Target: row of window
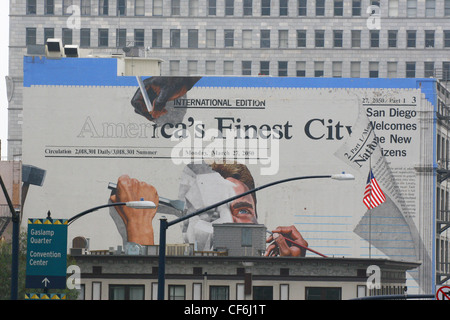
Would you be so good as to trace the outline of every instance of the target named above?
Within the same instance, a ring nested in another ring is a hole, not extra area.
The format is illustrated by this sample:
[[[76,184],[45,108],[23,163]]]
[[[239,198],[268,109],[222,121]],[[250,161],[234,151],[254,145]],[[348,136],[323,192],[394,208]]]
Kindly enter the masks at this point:
[[[108,296],[109,300],[142,300],[146,299],[145,294],[145,285],[126,285],[110,284],[108,288]],[[305,300],[342,300],[342,287],[305,287]],[[201,300],[205,298],[202,295],[202,283],[193,283],[191,297],[187,296],[187,285],[168,285],[168,300],[185,300],[189,298],[193,300]],[[232,299],[239,300],[244,300],[244,284],[236,284],[236,297],[230,297],[230,286],[212,285],[209,286],[209,300],[228,300]],[[356,296],[361,297],[377,295],[388,295],[403,294],[406,288],[402,286],[383,286],[378,289],[373,289],[367,290],[367,286],[358,284],[357,289]],[[252,296],[253,300],[274,300],[274,286],[252,286]],[[92,282],[92,300],[100,300],[101,296],[101,282]],[[289,284],[279,284],[279,300],[289,300]],[[157,283],[152,283],[152,293],[154,300],[157,295]],[[79,299],[84,301],[85,297],[85,286],[81,284],[81,293]]]
[[[297,61],[293,62],[285,61],[276,61],[276,71],[272,70],[274,62],[268,61],[240,61],[240,68],[241,75],[247,76],[256,75],[267,75],[305,77],[340,77],[347,76],[355,78],[364,77],[376,78],[380,77],[380,70],[383,70],[382,77],[392,78],[407,77],[405,78],[428,77],[435,77],[435,71],[437,67],[434,62],[423,62],[423,74],[418,74],[417,69],[418,62],[411,61],[405,63],[404,68],[401,75],[398,66],[400,62],[386,62],[386,66],[383,65],[383,69],[380,68],[381,63],[374,61],[368,62],[368,72],[366,72],[366,67],[362,68],[362,62],[358,61],[353,61],[346,63],[339,61],[328,62],[320,61],[311,62],[313,68],[307,67],[310,65],[305,61]],[[217,71],[217,61],[208,60],[204,62],[204,73],[203,70],[203,61],[200,69],[200,61],[190,60],[186,62],[187,66],[187,74],[192,75],[198,74],[215,75],[219,74],[228,75],[235,75],[235,61],[223,61],[223,70]],[[177,60],[169,60],[169,74],[172,76],[178,76],[184,74],[181,70],[181,61]],[[446,79],[450,80],[450,62],[442,62],[442,68]],[[258,69],[256,73],[253,69],[255,64]],[[328,65],[331,64],[331,69]]]
[[[199,48],[199,29],[184,30],[176,29],[170,29],[170,48],[181,48],[182,36],[187,36],[187,48]],[[386,30],[387,36],[387,43],[380,42],[380,30],[369,30],[369,48],[399,48],[399,30]],[[133,41],[127,42],[127,29],[115,29],[116,41],[114,47],[121,48],[131,43],[137,47],[145,47],[145,29],[134,29]],[[424,30],[420,34],[420,39],[424,39],[424,48],[450,48],[450,30],[443,30],[442,33],[438,32],[442,38],[442,44],[437,45],[437,35],[435,30]],[[329,47],[327,43],[328,39],[326,30],[314,30],[314,48],[322,48]],[[223,34],[223,48],[235,48],[237,43],[234,29],[224,29]],[[273,47],[271,38],[272,30],[259,30],[259,48],[267,49]],[[406,48],[418,48],[418,30],[406,30],[404,32]],[[332,48],[344,48],[345,37],[348,33],[341,30],[332,30]],[[254,40],[254,30],[241,30],[241,48],[252,48]],[[216,48],[218,43],[217,30],[205,30],[205,48]],[[364,34],[359,30],[350,30],[350,48],[361,48]],[[98,47],[112,47],[109,40],[109,29],[101,27],[98,31]],[[307,30],[296,30],[296,48],[309,48]],[[91,28],[80,28],[80,47],[91,47]],[[163,48],[163,29],[153,29],[151,45],[154,48]],[[289,48],[289,30],[278,30],[278,48]],[[26,28],[26,45],[37,45],[37,28]],[[62,44],[73,44],[73,29],[62,28]],[[50,38],[56,37],[54,28],[44,28],[44,43]]]
[[[134,8],[127,8],[127,0],[62,0],[62,14],[72,15],[73,11],[72,5],[79,5],[81,15],[93,15],[93,6],[98,7],[98,15],[102,16],[114,14],[111,10],[114,1],[115,15],[120,16],[132,15],[133,10],[135,16],[145,16],[145,0],[134,0]],[[325,16],[326,12],[326,3],[331,3],[324,0],[296,0],[296,14],[299,16],[308,16],[308,6],[313,6],[314,10],[315,16]],[[236,13],[236,5],[242,6],[242,16],[252,16],[254,13],[254,0],[248,0],[238,1],[230,0],[222,0],[224,5],[224,16],[234,16]],[[437,7],[437,0],[426,0],[425,5],[425,17],[436,17],[436,11],[441,12],[442,8],[444,16],[450,16],[450,0],[444,0],[443,8]],[[260,16],[269,16],[274,15],[274,9],[271,0],[260,0],[259,6],[260,10]],[[406,17],[416,17],[421,10],[418,11],[418,0],[406,0]],[[333,16],[344,16],[345,0],[332,0],[332,12]],[[365,8],[362,8],[362,0],[351,0],[351,16],[360,16],[366,12]],[[279,0],[276,12],[277,16],[288,16],[290,0]],[[188,5],[188,16],[199,16],[200,12],[200,0],[189,0]],[[217,0],[205,0],[206,4],[205,10],[207,15],[212,16],[216,16],[218,7]],[[163,0],[152,0],[152,16],[163,16]],[[181,15],[182,10],[181,5],[181,0],[170,0],[170,15],[177,16]],[[389,0],[388,7],[389,16],[394,17],[399,17],[399,0]],[[55,0],[44,0],[44,14],[51,15],[55,14]],[[37,13],[37,0],[27,0],[26,9],[26,14],[33,15]],[[377,0],[371,0],[370,5],[379,7],[381,2]],[[379,13],[379,9],[373,8],[372,14]]]
[[[142,300],[146,299],[145,294],[145,285],[126,285],[110,284],[108,287],[108,296],[109,300]],[[342,287],[305,287],[305,300],[342,300]],[[230,296],[230,286],[209,285],[209,300],[229,300],[234,298]],[[252,286],[252,296],[253,300],[274,300],[274,286]],[[187,290],[186,285],[168,285],[168,300],[184,300],[188,299]],[[202,300],[202,283],[192,283],[192,300]],[[92,300],[99,300],[101,296],[101,282],[93,282],[92,287]],[[279,296],[280,300],[289,300],[289,284],[280,284],[279,289]],[[236,300],[244,300],[244,284],[236,284]],[[79,299],[85,300],[85,286],[82,285]],[[154,283],[152,288],[154,298],[156,297],[157,283]],[[362,292],[359,288],[357,294],[365,295],[365,285]]]

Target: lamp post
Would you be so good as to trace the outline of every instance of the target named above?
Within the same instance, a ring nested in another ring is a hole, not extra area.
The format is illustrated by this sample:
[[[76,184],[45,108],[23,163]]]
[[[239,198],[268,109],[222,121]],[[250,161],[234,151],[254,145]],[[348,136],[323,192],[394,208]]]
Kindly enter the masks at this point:
[[[18,300],[18,279],[19,257],[19,250],[20,216],[20,212],[15,209],[9,196],[5,185],[0,175],[0,184],[8,204],[12,217],[13,228],[12,233],[12,251],[11,274],[11,287],[10,296],[11,300]]]
[[[164,217],[160,219],[160,231],[159,254],[158,281],[158,300],[164,300],[165,282],[165,271],[166,249],[166,231],[170,226],[191,218],[200,214],[247,195],[272,186],[296,180],[313,179],[320,179],[327,178],[337,180],[354,180],[354,176],[350,174],[341,173],[343,174],[322,175],[308,176],[293,177],[272,182],[247,191],[211,205],[169,222]]]

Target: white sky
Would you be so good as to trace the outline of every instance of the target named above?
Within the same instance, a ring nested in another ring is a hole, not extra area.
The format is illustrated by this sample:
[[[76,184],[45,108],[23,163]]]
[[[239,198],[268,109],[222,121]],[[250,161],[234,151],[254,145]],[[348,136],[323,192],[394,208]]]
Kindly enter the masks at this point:
[[[0,0],[0,139],[2,143],[1,154],[2,158],[7,157],[7,139],[8,117],[8,111],[7,113],[8,104],[6,90],[6,83],[5,78],[8,74],[8,54],[9,32],[9,1],[5,0]]]

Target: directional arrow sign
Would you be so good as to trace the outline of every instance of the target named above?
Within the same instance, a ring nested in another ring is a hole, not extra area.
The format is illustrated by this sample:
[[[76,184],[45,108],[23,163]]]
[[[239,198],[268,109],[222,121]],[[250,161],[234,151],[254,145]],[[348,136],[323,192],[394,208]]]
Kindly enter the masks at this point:
[[[28,226],[27,260],[26,273],[26,288],[64,289],[66,286],[66,276],[67,264],[66,260],[67,252],[67,220],[51,219],[28,219]]]
[[[46,288],[49,282],[50,284],[50,282],[47,277],[45,278],[43,278],[45,279],[41,282],[45,284],[44,285]]]

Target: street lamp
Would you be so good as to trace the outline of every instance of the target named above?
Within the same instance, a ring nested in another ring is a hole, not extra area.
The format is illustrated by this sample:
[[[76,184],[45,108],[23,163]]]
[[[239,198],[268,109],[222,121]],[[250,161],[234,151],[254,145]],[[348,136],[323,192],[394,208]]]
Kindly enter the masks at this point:
[[[354,180],[354,176],[350,174],[343,173],[339,174],[308,176],[293,177],[272,182],[247,191],[201,209],[172,221],[168,222],[166,218],[164,217],[160,219],[160,231],[159,254],[158,281],[158,300],[164,300],[165,280],[165,270],[166,248],[166,230],[171,226],[178,223],[200,214],[247,195],[275,185],[296,180],[311,179],[316,179],[327,178],[341,181],[346,180]]]
[[[155,203],[151,201],[147,201],[141,200],[140,201],[118,202],[110,203],[91,208],[91,209],[86,210],[76,215],[69,219],[68,220],[68,225],[69,225],[77,219],[87,214],[92,212],[106,207],[119,206],[125,206],[136,209],[155,209],[156,207]]]

